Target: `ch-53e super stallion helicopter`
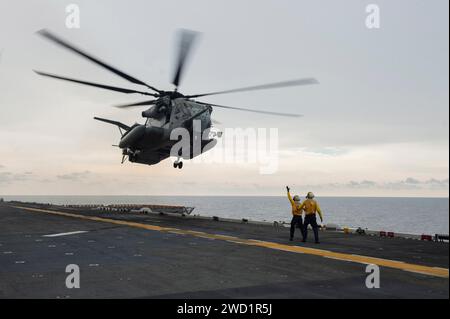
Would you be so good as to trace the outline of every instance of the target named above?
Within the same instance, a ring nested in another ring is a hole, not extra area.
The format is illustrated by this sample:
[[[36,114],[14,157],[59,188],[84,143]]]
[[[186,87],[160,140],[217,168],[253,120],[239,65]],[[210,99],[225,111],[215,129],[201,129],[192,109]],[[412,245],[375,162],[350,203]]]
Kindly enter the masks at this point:
[[[178,159],[174,163],[174,168],[182,168],[183,164],[182,159],[191,159],[210,149],[217,143],[214,133],[206,139],[201,139],[201,153],[195,154],[193,145],[195,136],[204,136],[205,131],[209,132],[212,126],[211,114],[214,107],[282,116],[298,117],[300,115],[240,108],[213,104],[194,100],[196,98],[220,94],[268,89],[311,84],[318,84],[317,80],[313,78],[307,78],[215,92],[185,95],[179,92],[178,88],[184,72],[186,62],[195,41],[198,36],[197,32],[186,30],[180,30],[176,65],[172,83],[176,88],[172,91],[163,91],[152,86],[127,74],[81,50],[47,30],[40,30],[38,34],[102,67],[134,84],[146,87],[145,91],[124,88],[100,84],[61,76],[39,71],[34,71],[39,75],[128,94],[135,93],[154,97],[154,99],[135,103],[116,106],[122,108],[151,105],[149,109],[142,112],[142,117],[146,118],[145,124],[136,124],[129,126],[117,121],[96,117],[94,119],[115,125],[120,129],[121,137],[118,145],[122,150],[122,163],[128,158],[130,162],[153,165],[171,156],[171,148],[179,141],[170,139],[171,131],[177,128],[186,128],[190,133],[190,152],[186,154],[180,150],[177,155]],[[200,134],[194,134],[194,120],[199,120],[201,130]]]

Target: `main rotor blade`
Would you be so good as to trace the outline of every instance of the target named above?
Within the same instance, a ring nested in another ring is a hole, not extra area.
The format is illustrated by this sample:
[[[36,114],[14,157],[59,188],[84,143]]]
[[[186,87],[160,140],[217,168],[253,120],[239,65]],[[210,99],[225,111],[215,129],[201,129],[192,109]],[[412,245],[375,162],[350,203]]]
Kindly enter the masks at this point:
[[[220,105],[207,103],[197,101],[195,102],[200,103],[205,105],[209,105],[215,107],[223,108],[228,109],[243,111],[258,113],[273,115],[279,116],[294,117],[302,117],[303,115],[287,113],[283,113],[266,111],[257,110],[253,109],[239,108],[235,107],[227,106]]]
[[[295,80],[279,82],[268,84],[247,87],[229,90],[213,92],[203,94],[191,95],[186,96],[186,98],[195,98],[213,95],[241,92],[260,90],[266,89],[270,89],[288,87],[304,85],[318,84],[319,82],[314,78],[304,78]]]
[[[106,85],[90,82],[60,76],[52,74],[34,70],[34,72],[42,76],[63,80],[80,84],[101,88],[103,89],[115,91],[128,94],[133,93],[137,93],[145,95],[155,96],[155,97],[159,95],[157,94],[139,91],[123,88]]]
[[[120,122],[112,120],[96,117],[94,117],[94,119],[100,121],[114,125],[118,126],[120,128],[125,129],[123,130],[128,131],[132,128],[131,127]]]
[[[64,47],[67,49],[84,57],[102,67],[129,81],[135,84],[143,85],[159,93],[161,91],[129,75],[123,72],[112,66],[105,63],[83,51],[77,48],[71,44],[48,31],[49,30],[42,29],[37,33],[55,43]]]
[[[137,106],[152,105],[156,103],[156,100],[150,100],[146,101],[140,102],[129,104],[116,105],[115,107],[120,108],[124,108]]]
[[[193,45],[199,34],[198,32],[183,29],[179,31],[178,54],[174,76],[172,83],[177,87],[179,86],[181,79],[183,75],[185,64],[187,60],[192,49]]]

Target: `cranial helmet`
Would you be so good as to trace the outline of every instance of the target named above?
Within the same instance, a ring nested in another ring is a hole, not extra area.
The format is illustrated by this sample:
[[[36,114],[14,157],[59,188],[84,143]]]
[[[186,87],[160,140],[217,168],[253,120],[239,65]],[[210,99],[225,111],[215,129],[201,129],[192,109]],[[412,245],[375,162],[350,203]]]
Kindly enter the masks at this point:
[[[312,192],[308,192],[307,196],[305,196],[309,199],[313,199],[315,196]]]
[[[294,201],[300,201],[300,197],[297,195],[296,194],[293,198]]]

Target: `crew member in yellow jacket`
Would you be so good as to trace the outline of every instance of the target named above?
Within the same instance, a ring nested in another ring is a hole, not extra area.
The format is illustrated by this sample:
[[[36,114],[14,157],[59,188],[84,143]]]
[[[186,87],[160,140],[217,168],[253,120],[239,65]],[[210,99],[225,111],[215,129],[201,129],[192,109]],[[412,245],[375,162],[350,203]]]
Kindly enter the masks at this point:
[[[308,225],[311,225],[313,229],[315,238],[315,243],[319,244],[319,238],[318,229],[319,227],[316,220],[316,213],[318,213],[322,223],[323,223],[323,219],[322,212],[318,203],[314,198],[315,197],[312,192],[308,192],[306,199],[300,206],[299,209],[303,209],[305,213],[305,217],[303,225],[304,229],[303,230],[303,242],[306,242],[308,233]]]
[[[287,191],[287,195],[292,207],[292,214],[293,216],[291,221],[290,234],[290,241],[292,241],[294,236],[295,228],[299,228],[303,238],[304,236],[304,231],[302,215],[303,209],[300,209],[301,204],[299,195],[295,195],[292,199],[290,192],[290,187],[286,186]]]

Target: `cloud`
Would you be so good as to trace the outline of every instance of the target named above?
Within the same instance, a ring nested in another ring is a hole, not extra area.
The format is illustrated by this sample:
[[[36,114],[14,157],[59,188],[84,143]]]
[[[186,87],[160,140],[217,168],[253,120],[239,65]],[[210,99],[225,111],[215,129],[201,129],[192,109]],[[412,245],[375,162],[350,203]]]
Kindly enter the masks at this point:
[[[11,184],[15,182],[19,182],[28,181],[32,179],[33,177],[31,172],[21,173],[15,173],[9,172],[5,171],[7,172],[0,172],[0,185],[3,184]]]
[[[336,147],[323,147],[319,148],[307,148],[303,149],[304,152],[309,153],[322,155],[331,156],[339,156],[348,153],[348,151],[344,149]]]
[[[370,188],[377,187],[377,183],[373,181],[368,180],[364,180],[360,182],[355,181],[351,181],[345,185],[348,187],[353,188]]]
[[[0,172],[0,184],[6,184],[10,183],[11,179],[11,175],[13,175],[9,172]]]
[[[335,157],[347,154],[350,150],[338,147],[331,147],[327,146],[325,147],[289,147],[281,150],[278,152],[282,155],[291,156],[297,156],[300,154],[315,156],[330,157]]]
[[[187,186],[197,186],[198,184],[197,182],[187,181],[186,182],[182,182],[181,184]]]
[[[402,183],[409,184],[420,184],[421,182],[419,180],[409,177]]]
[[[436,190],[443,189],[448,189],[449,185],[449,179],[444,179],[440,180],[432,178],[432,179],[422,181],[409,177],[402,181],[386,183],[384,188],[397,189],[432,189]]]
[[[433,179],[428,179],[430,180],[426,181],[426,186],[427,184],[429,188],[438,190],[443,189],[447,189],[448,191],[449,185],[449,178],[441,180]]]
[[[86,170],[86,171],[79,172],[75,172],[67,174],[57,175],[57,179],[69,181],[75,181],[73,182],[80,181],[84,181],[92,176],[92,174],[91,172]]]
[[[388,189],[393,190],[447,190],[449,187],[449,179],[435,179],[421,180],[409,177],[403,180],[387,182],[377,182],[369,180],[355,181],[350,181],[346,183],[331,183],[311,185],[306,185],[304,186],[310,188],[325,189],[357,189],[366,190],[375,189],[384,190]]]

